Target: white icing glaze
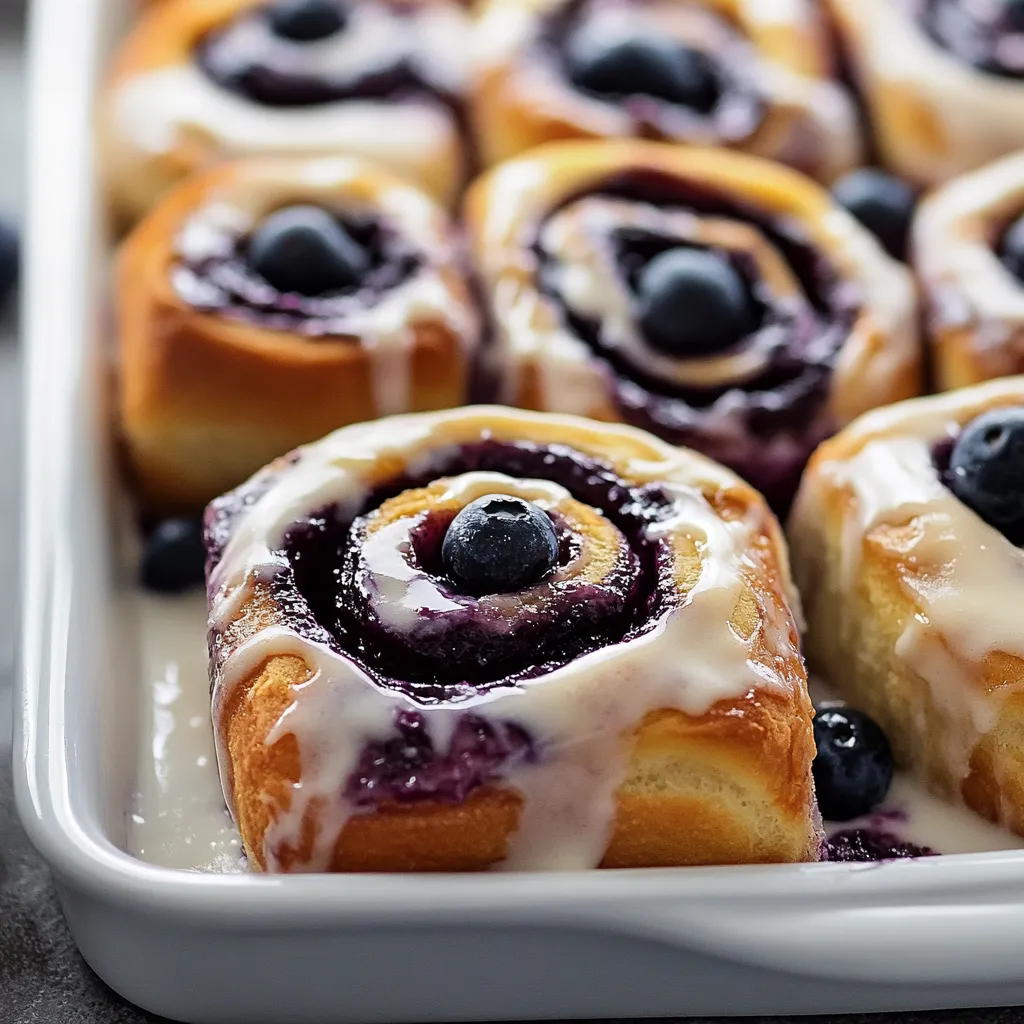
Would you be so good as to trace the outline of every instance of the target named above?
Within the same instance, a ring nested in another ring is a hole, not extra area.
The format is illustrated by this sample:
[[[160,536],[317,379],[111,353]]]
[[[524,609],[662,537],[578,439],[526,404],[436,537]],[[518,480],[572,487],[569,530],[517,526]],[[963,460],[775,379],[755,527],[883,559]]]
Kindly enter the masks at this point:
[[[429,198],[414,189],[394,184],[375,191],[371,203],[364,198],[366,166],[348,157],[324,157],[289,166],[287,174],[268,165],[249,181],[236,182],[231,190],[219,187],[185,222],[176,241],[177,252],[193,262],[229,254],[236,238],[253,230],[262,217],[288,201],[319,201],[334,210],[354,216],[377,216],[399,231],[406,243],[423,257],[418,268],[406,280],[369,301],[358,295],[344,313],[314,323],[322,334],[354,338],[372,356],[371,379],[376,409],[381,416],[407,412],[411,404],[410,357],[416,343],[415,329],[430,324],[442,324],[461,345],[463,362],[467,364],[479,342],[480,326],[476,312],[463,296],[456,295],[440,273],[456,260],[443,215]],[[212,286],[190,273],[189,295],[197,295],[196,289]]]
[[[753,659],[753,647],[761,631],[743,639],[728,622],[742,592],[752,541],[751,524],[719,519],[699,491],[678,481],[684,476],[719,478],[726,488],[734,477],[693,455],[659,445],[655,449],[664,461],[629,466],[628,477],[661,480],[674,505],[671,519],[649,527],[650,537],[689,536],[696,540],[702,563],[702,574],[682,603],[642,636],[597,650],[541,677],[448,704],[417,707],[440,754],[451,735],[453,717],[483,706],[490,721],[524,727],[536,743],[537,763],[510,767],[507,782],[525,796],[522,817],[505,868],[582,868],[596,865],[608,841],[613,795],[628,762],[623,738],[653,709],[675,708],[700,716],[719,700],[742,698],[753,690],[788,689],[789,681]],[[296,654],[311,670],[268,742],[290,732],[297,738],[303,769],[288,809],[277,808],[266,851],[274,863],[274,846],[297,836],[311,801],[331,803],[330,811],[319,815],[320,830],[308,870],[324,868],[335,840],[351,810],[340,797],[366,743],[386,736],[398,709],[415,707],[410,697],[381,689],[346,657],[301,639],[284,624],[261,632],[227,658],[214,677],[214,714],[259,665],[280,654]],[[302,458],[243,513],[212,579],[211,627],[223,630],[238,612],[238,595],[247,593],[248,582],[279,563],[274,551],[289,523],[333,502],[353,511],[364,498],[379,459],[398,456],[403,464],[451,443],[448,423],[465,412],[408,417],[342,430],[302,450]],[[789,648],[788,607],[762,607],[763,628],[780,654]],[[525,414],[493,410],[506,423],[530,418]],[[482,481],[463,479],[460,485],[476,494]],[[624,428],[608,428],[632,438],[644,436]]]
[[[1022,400],[1019,379],[938,399],[927,399],[875,412],[859,421],[853,433],[869,439],[851,458],[819,462],[807,479],[794,511],[793,530],[800,530],[802,518],[821,506],[820,488],[847,488],[855,500],[844,526],[842,578],[847,589],[857,585],[863,547],[876,527],[915,525],[902,542],[899,582],[919,611],[904,626],[894,652],[929,686],[933,702],[940,712],[944,753],[957,778],[967,777],[969,758],[978,741],[997,723],[1003,702],[1021,687],[1018,683],[987,689],[978,681],[979,662],[996,651],[1024,658],[1024,631],[1020,630],[1019,596],[1024,586],[1024,554],[963,504],[941,482],[932,463],[932,446],[970,418],[969,408]],[[971,405],[965,404],[964,394],[972,395]]]
[[[914,261],[932,301],[932,312],[941,325],[956,328],[974,324],[984,328],[971,336],[979,349],[1004,343],[1008,331],[1024,325],[1024,288],[998,257],[994,249],[996,230],[1024,210],[1024,154],[1015,154],[971,173],[962,176],[933,192],[923,202],[914,225]]]
[[[201,592],[168,599],[133,593],[125,594],[125,620],[137,623],[140,652],[138,676],[124,681],[139,690],[140,704],[136,785],[128,820],[128,852],[147,862],[174,869],[231,872],[244,870],[240,855],[241,841],[226,812],[217,767],[211,719],[205,645],[206,603]],[[949,805],[932,796],[910,778],[898,773],[882,810],[901,816],[884,824],[903,839],[949,853],[1024,848],[1024,840],[973,815],[965,809]],[[830,826],[830,831],[872,823],[865,821]],[[529,782],[524,771],[520,778],[523,785]],[[560,828],[563,822],[556,820],[551,827]]]
[[[921,31],[906,0],[835,0],[850,25],[855,61],[871,93],[916,97],[930,122],[922,133],[927,144],[913,149],[907,136],[898,139],[899,151],[891,154],[901,172],[923,183],[934,184],[1020,148],[1024,142],[1024,83],[979,73],[939,47]]]

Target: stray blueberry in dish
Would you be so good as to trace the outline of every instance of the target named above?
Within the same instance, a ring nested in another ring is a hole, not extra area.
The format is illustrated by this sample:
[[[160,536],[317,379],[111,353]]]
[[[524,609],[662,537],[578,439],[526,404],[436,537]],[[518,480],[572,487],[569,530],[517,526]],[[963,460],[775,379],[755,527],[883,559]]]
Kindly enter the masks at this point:
[[[707,54],[688,46],[665,39],[640,36],[619,40],[610,45],[598,46],[582,34],[570,43],[568,55],[570,78],[578,88],[604,96],[619,97],[646,95],[702,113],[709,113],[718,101],[721,89],[712,60]]]
[[[292,206],[276,211],[263,222],[250,240],[247,255],[251,267],[279,292],[292,292],[308,296],[314,296],[351,289],[359,283],[369,266],[367,253],[329,212],[315,206]]]
[[[821,860],[836,862],[867,862],[935,856],[938,852],[930,848],[902,841],[897,836],[884,831],[860,828],[844,830],[831,835],[823,845]]]
[[[266,12],[273,30],[278,36],[297,42],[311,42],[326,38],[342,30],[346,23],[346,12],[335,0],[277,0]]]
[[[1024,546],[1024,408],[1008,408],[990,411],[978,417],[966,426],[954,443],[945,477],[948,485],[955,495],[986,522],[998,530],[1014,545]]]
[[[489,495],[472,502],[459,512],[449,527],[442,546],[442,557],[446,570],[454,582],[468,594],[509,593],[536,582],[555,565],[558,557],[558,538],[552,521],[538,506],[521,498],[504,495]]]
[[[640,272],[638,286],[641,327],[651,344],[668,354],[681,356],[708,355],[729,349],[758,328],[754,304],[742,277],[725,258],[712,252],[686,247],[667,250],[654,258]]]
[[[814,718],[814,734],[817,751],[813,766],[813,774],[819,807],[824,818],[831,821],[847,821],[866,814],[884,800],[891,784],[894,770],[891,747],[884,733],[877,723],[865,713],[847,706],[821,709]]]
[[[170,518],[159,523],[146,540],[141,563],[141,580],[144,587],[149,590],[164,593],[179,593],[203,583],[206,554],[203,539],[203,528],[201,519],[192,517]]]
[[[846,175],[833,186],[833,194],[836,200],[864,225],[878,239],[889,254],[899,259],[905,258],[909,232],[917,202],[917,193],[907,182],[884,171],[872,168],[861,168]]]
[[[19,253],[19,240],[17,231],[11,223],[5,220],[0,220],[0,303],[4,302],[12,291],[18,278],[20,258]]]

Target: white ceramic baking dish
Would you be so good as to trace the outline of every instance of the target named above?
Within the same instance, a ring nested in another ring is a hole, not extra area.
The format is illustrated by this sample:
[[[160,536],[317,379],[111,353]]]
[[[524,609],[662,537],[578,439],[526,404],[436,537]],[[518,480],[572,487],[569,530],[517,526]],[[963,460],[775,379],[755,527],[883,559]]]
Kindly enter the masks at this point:
[[[36,0],[33,13],[27,304],[28,417],[21,706],[16,772],[19,807],[30,836],[53,868],[71,930],[89,962],[110,985],[138,1004],[181,1021],[279,1024],[858,1011],[1024,1003],[1024,852],[966,855],[880,865],[833,865],[454,877],[204,875],[157,868],[126,855],[125,817],[133,782],[137,687],[136,639],[118,612],[112,551],[114,497],[105,395],[104,244],[94,199],[90,121],[96,77],[122,12],[115,0]]]

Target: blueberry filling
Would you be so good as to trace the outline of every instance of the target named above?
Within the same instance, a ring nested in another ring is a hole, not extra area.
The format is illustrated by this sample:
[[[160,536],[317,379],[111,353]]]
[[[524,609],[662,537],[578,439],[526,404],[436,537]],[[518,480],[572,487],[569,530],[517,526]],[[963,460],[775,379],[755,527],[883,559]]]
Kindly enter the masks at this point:
[[[754,63],[748,51],[749,44],[731,23],[707,10],[692,9],[701,22],[693,41],[665,35],[656,22],[645,23],[644,6],[629,9],[631,30],[621,31],[622,21],[601,23],[618,8],[614,0],[571,0],[556,6],[548,18],[531,61],[553,67],[573,88],[590,99],[618,107],[632,118],[638,134],[671,137],[690,135],[706,141],[709,134],[719,141],[739,141],[752,135],[764,118],[764,102],[751,76]],[[714,40],[697,46],[697,38]]]
[[[1024,215],[1013,220],[998,242],[996,248],[1001,260],[1010,272],[1021,281],[1024,282]]]
[[[891,256],[901,260],[906,257],[908,237],[917,201],[917,194],[911,186],[901,179],[875,168],[861,168],[846,175],[833,185],[833,196],[876,237]]]
[[[363,753],[348,785],[346,795],[357,807],[370,806],[385,800],[408,802],[424,800],[464,801],[475,789],[499,777],[515,764],[533,758],[532,742],[526,732],[517,726],[491,722],[479,716],[468,713],[461,718],[453,733],[447,752],[438,755],[425,728],[422,715],[408,710],[396,716],[396,737],[370,745]]]
[[[177,241],[178,262],[172,267],[171,281],[179,297],[193,307],[272,328],[317,336],[344,332],[344,318],[353,311],[373,304],[385,293],[406,281],[420,268],[422,257],[391,224],[367,216],[337,215],[328,210],[310,206],[289,206],[270,213],[250,235],[234,233],[225,225],[195,224],[196,230],[185,229]]]
[[[952,443],[937,446],[934,455],[936,466],[944,482],[957,498],[1016,546],[1024,547],[1024,409],[1017,407],[992,410],[977,417],[964,428]]]
[[[966,64],[985,74],[1014,79],[1024,77],[1024,0],[998,0],[988,3],[972,3],[965,0],[916,0],[918,22],[936,44]]]
[[[742,253],[692,250],[693,255],[679,257],[679,240],[647,230],[611,230],[604,241],[619,268],[619,275],[638,299],[639,322],[651,346],[699,356],[750,344],[762,345],[768,354],[765,365],[754,375],[695,386],[657,377],[602,341],[601,323],[576,314],[560,290],[558,260],[538,239],[535,245],[541,289],[558,304],[567,325],[611,370],[622,418],[673,443],[691,446],[732,467],[762,491],[778,512],[788,508],[808,455],[834,428],[827,405],[833,365],[858,313],[859,297],[851,286],[841,281],[833,265],[790,225],[740,204],[730,197],[653,172],[636,170],[610,178],[587,195],[626,199],[668,211],[690,211],[699,216],[723,218],[753,225],[781,256],[800,285],[801,295],[778,297],[759,279],[755,261]],[[644,302],[645,284],[660,279],[660,261],[687,261],[686,288],[667,288],[654,313]],[[696,307],[685,293],[699,278],[701,316],[685,311]],[[569,197],[560,210],[585,197]]]
[[[490,495],[476,500],[461,510],[448,527],[442,546],[442,557],[448,576],[464,593],[476,595],[513,592],[535,582],[556,565],[559,553],[559,539],[550,517],[534,504],[517,497],[505,495]]]
[[[458,101],[415,48],[417,5],[375,0],[396,23],[391,33],[396,45],[378,64],[352,67],[351,62],[361,60],[358,44],[356,17],[340,0],[279,0],[279,2],[246,10],[202,40],[194,53],[198,67],[220,86],[260,105],[275,107],[301,107],[352,99],[382,99],[414,95],[433,98],[436,102],[457,114]],[[354,44],[333,60],[322,49],[350,42]],[[316,46],[320,55],[316,61],[310,59],[310,50]]]
[[[903,841],[895,835],[883,830],[858,828],[840,831],[830,836],[822,845],[821,860],[836,862],[871,862],[932,856],[936,855],[936,850]]]
[[[835,707],[819,710],[813,724],[817,753],[812,767],[818,804],[824,819],[832,821],[848,821],[868,813],[885,799],[892,781],[894,768],[892,752],[885,734],[875,721],[862,711],[847,707]]]

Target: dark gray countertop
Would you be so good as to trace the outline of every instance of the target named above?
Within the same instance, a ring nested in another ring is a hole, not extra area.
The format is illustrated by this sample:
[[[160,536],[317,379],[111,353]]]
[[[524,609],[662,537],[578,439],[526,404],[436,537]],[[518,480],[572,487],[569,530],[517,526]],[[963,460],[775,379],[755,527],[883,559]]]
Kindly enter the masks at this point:
[[[16,585],[18,546],[14,540],[0,548],[0,1024],[153,1024],[161,1019],[128,1006],[93,975],[78,953],[66,927],[47,870],[29,844],[18,823],[12,802],[10,759],[11,695],[17,615]],[[12,215],[20,208],[20,120],[23,107],[18,2],[0,0],[0,215]],[[9,311],[0,320],[0,537],[16,538],[19,488],[20,407],[15,323]],[[1010,1009],[875,1017],[816,1018],[852,1024],[860,1020],[899,1021],[909,1024],[1009,1024],[1024,1019],[1024,1010]]]

